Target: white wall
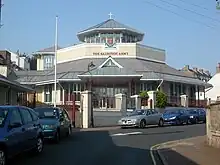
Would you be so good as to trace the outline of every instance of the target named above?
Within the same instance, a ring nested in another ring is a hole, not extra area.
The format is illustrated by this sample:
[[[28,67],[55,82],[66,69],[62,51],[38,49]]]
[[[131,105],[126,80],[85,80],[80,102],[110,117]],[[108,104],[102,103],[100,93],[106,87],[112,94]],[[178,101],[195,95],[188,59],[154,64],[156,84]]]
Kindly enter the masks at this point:
[[[18,55],[16,53],[10,52],[11,54],[11,61],[15,63],[15,64],[21,68],[26,70],[30,70],[30,64],[26,58],[24,57],[18,57]]]
[[[219,98],[220,96],[220,73],[218,73],[214,75],[208,82],[209,84],[214,85],[212,86],[214,87],[209,90],[208,91],[207,89],[206,96],[207,99],[211,99],[211,101],[216,101],[218,96]]]

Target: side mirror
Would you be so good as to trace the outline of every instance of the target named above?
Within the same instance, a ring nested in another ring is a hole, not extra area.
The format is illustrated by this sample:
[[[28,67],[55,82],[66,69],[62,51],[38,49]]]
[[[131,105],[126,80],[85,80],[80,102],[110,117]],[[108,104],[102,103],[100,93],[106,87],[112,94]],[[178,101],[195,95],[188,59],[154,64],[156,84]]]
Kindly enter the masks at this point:
[[[18,128],[22,126],[22,124],[20,123],[14,122],[16,123],[13,123],[8,126],[10,128],[8,129]]]

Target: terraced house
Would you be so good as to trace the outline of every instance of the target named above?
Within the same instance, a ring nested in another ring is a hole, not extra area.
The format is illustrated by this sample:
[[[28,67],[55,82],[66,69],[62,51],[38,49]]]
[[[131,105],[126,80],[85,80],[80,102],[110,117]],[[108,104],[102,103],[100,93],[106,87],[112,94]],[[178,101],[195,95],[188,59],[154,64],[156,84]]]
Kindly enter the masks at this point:
[[[161,89],[167,94],[169,103],[180,105],[180,96],[184,94],[188,96],[190,105],[200,105],[206,98],[199,98],[196,102],[196,96],[200,92],[204,92],[205,88],[209,87],[210,85],[190,75],[188,75],[166,64],[166,54],[165,50],[144,45],[142,42],[145,34],[111,18],[96,25],[81,31],[77,35],[80,43],[69,47],[59,48],[57,54],[57,92],[56,96],[57,104],[62,104],[72,100],[72,93],[76,93],[76,102],[80,100],[80,92],[86,89],[93,91],[93,104],[95,108],[104,109],[115,109],[115,95],[121,93],[125,93],[129,101],[130,96],[138,94],[143,90],[147,91]],[[20,71],[16,72],[18,82],[34,86],[37,91],[36,97],[38,101],[46,103],[52,103],[55,97],[54,88],[54,47],[41,50],[36,53],[37,61],[37,71]],[[132,107],[132,102],[128,101],[128,105]]]

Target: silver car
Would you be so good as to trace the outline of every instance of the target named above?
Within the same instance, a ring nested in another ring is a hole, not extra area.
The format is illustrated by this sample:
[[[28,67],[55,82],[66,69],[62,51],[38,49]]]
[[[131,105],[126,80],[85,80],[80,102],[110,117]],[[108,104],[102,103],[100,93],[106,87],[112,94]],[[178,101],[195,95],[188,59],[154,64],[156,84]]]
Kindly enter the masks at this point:
[[[164,124],[163,117],[162,119],[162,114],[157,111],[153,109],[139,109],[141,110],[136,110],[134,111],[128,116],[122,118],[118,121],[118,125],[122,127],[120,128],[129,127],[136,127],[145,128],[147,124],[148,125],[156,125],[163,126]]]

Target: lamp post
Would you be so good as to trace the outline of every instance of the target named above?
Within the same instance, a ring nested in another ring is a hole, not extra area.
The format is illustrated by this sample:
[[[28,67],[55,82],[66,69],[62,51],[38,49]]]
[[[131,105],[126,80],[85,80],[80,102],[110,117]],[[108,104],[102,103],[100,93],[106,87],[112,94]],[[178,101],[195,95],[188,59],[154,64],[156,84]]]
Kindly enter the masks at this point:
[[[90,69],[95,67],[95,63],[94,65],[93,62],[90,62],[88,65],[88,71],[90,75],[89,82],[90,89],[88,88],[90,90],[91,90],[92,93],[92,88],[91,81],[92,73],[91,75]],[[92,103],[91,114],[90,119],[91,117],[90,126],[90,127],[94,127],[93,111],[93,100]]]
[[[57,54],[58,40],[58,16],[56,16],[56,20],[55,31],[55,50],[54,65],[54,107],[56,107],[56,103],[57,91]]]

